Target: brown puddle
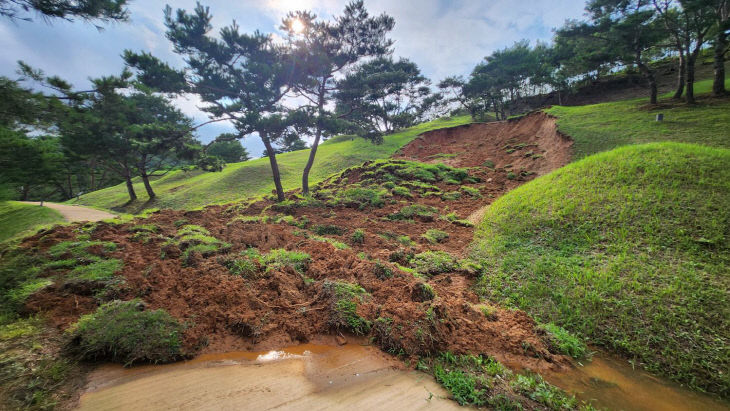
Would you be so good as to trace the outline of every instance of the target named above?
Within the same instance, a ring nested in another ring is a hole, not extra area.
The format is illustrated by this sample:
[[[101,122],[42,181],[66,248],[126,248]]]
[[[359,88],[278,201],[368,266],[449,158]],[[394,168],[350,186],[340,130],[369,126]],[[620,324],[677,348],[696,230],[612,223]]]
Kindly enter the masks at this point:
[[[687,410],[730,410],[730,405],[706,395],[689,390],[676,384],[658,378],[638,369],[633,369],[627,361],[610,357],[604,354],[596,354],[591,361],[566,372],[550,374],[544,376],[548,381],[570,392],[580,399],[589,402],[598,408],[605,408],[613,410],[637,411],[652,410],[672,411]]]
[[[345,407],[359,409],[459,409],[456,403],[446,399],[447,394],[430,376],[418,372],[395,369],[400,363],[373,347],[350,344],[338,347],[307,344],[276,351],[262,352],[237,352],[202,355],[192,360],[175,364],[126,368],[116,365],[104,365],[90,374],[85,391],[80,400],[80,410],[137,409],[141,410],[190,409],[341,409]]]

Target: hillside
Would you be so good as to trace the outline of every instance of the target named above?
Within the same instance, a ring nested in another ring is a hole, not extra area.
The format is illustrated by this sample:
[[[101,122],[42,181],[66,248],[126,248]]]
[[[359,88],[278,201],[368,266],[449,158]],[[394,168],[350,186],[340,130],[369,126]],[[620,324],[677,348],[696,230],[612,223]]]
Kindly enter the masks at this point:
[[[581,106],[555,106],[545,111],[557,117],[559,130],[574,139],[573,155],[576,160],[588,155],[615,148],[622,145],[664,141],[686,142],[718,147],[730,148],[730,133],[727,128],[730,123],[730,99],[714,99],[708,96],[712,84],[711,80],[702,80],[695,85],[695,91],[698,96],[698,103],[693,106],[671,100],[671,94],[662,96],[657,107],[647,106],[648,98],[643,98]],[[658,113],[664,113],[664,121],[656,123],[655,118]]]
[[[136,179],[135,189],[141,199],[132,204],[126,204],[128,200],[126,186],[122,184],[83,195],[79,201],[71,200],[67,204],[79,204],[134,213],[150,208],[191,209],[207,205],[233,202],[237,200],[250,198],[270,193],[274,189],[268,157],[226,165],[222,172],[182,171],[174,171],[153,181],[152,185],[159,198],[147,203],[141,180]],[[382,144],[375,145],[361,138],[346,136],[336,137],[320,145],[314,166],[310,175],[310,184],[314,184],[348,167],[358,165],[369,160],[387,158],[418,135],[428,130],[464,124],[472,120],[467,116],[448,119],[441,119],[421,124],[398,133],[386,136]],[[277,155],[284,190],[292,190],[301,187],[301,173],[308,158],[309,149]]]
[[[674,142],[627,146],[588,157],[517,188],[496,201],[489,207],[477,232],[471,255],[487,268],[477,285],[480,294],[488,299],[525,310],[540,321],[559,324],[597,344],[636,358],[648,368],[681,382],[726,396],[730,393],[730,351],[730,207],[730,150]]]
[[[0,202],[0,243],[14,237],[18,237],[24,234],[30,234],[33,229],[41,226],[64,222],[65,220],[61,214],[47,207],[40,207],[36,205],[25,204],[13,201]]]

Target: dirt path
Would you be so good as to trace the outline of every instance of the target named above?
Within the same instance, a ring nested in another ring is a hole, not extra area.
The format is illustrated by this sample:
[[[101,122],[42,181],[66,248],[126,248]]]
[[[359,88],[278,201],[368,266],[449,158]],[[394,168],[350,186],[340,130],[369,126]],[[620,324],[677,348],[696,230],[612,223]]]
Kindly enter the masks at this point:
[[[117,217],[116,215],[106,212],[90,208],[78,206],[73,206],[48,202],[44,202],[43,205],[59,212],[67,221],[72,222],[90,221],[93,222]],[[40,204],[37,202],[21,202],[28,204]]]

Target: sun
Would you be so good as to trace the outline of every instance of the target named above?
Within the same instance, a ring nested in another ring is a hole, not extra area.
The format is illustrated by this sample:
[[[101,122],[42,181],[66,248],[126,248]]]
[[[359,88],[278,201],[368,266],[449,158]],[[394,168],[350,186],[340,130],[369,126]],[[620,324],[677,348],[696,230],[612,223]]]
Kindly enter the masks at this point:
[[[295,33],[302,33],[305,27],[304,23],[300,20],[301,19],[296,18],[291,21],[290,25],[290,29]]]

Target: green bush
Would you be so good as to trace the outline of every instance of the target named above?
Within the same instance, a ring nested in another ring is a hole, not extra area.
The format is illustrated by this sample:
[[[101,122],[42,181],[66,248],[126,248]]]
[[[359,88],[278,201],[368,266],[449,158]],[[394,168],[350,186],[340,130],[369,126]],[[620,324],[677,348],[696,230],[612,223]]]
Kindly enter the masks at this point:
[[[83,358],[92,361],[103,359],[122,363],[128,365],[137,362],[163,363],[178,360],[183,356],[181,341],[183,326],[165,311],[160,309],[147,312],[139,300],[130,301],[113,301],[100,306],[96,312],[83,316],[66,331],[70,339],[69,348]]]

